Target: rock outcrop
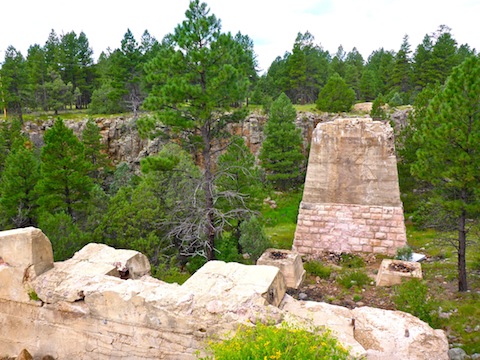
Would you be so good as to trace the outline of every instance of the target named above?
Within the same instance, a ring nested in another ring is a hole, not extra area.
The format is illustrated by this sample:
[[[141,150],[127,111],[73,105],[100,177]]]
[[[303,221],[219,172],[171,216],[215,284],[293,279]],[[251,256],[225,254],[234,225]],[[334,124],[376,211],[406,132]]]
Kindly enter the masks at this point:
[[[140,138],[138,131],[136,121],[133,117],[121,116],[109,118],[103,117],[94,119],[101,132],[103,142],[106,146],[106,152],[114,164],[125,162],[134,168],[138,167],[140,160],[147,156],[157,154],[162,148],[165,142],[165,138],[159,137],[152,140]],[[246,144],[254,155],[258,156],[264,138],[263,129],[268,117],[258,112],[251,112],[244,121],[229,125],[229,133],[240,136],[245,139]],[[313,131],[318,122],[328,121],[329,117],[307,112],[299,112],[295,124],[301,131],[305,152],[310,142]],[[43,133],[52,126],[55,120],[51,119],[43,122],[25,122],[24,131],[30,138],[33,143],[39,147],[43,145]],[[80,137],[88,119],[84,119],[79,121],[65,120],[66,126],[72,129],[76,135]],[[167,127],[163,131],[168,132]]]
[[[329,328],[344,346],[350,348],[352,354],[370,359],[447,359],[448,346],[445,334],[439,330],[434,330],[418,319],[405,313],[367,308],[348,309],[323,303],[297,301],[285,293],[285,281],[278,268],[271,266],[252,266],[216,261],[209,262],[182,285],[165,283],[148,276],[148,260],[136,251],[116,250],[100,244],[89,244],[71,259],[53,264],[49,240],[36,228],[0,232],[0,280],[0,357],[14,356],[26,348],[35,359],[48,355],[58,359],[195,359],[197,351],[203,351],[207,339],[213,336],[222,338],[233,334],[240,324],[252,326],[259,321],[279,324],[284,321],[311,328]],[[9,275],[14,275],[18,282],[4,282]],[[19,246],[13,246],[13,239],[17,239]],[[46,256],[30,256],[37,252]]]

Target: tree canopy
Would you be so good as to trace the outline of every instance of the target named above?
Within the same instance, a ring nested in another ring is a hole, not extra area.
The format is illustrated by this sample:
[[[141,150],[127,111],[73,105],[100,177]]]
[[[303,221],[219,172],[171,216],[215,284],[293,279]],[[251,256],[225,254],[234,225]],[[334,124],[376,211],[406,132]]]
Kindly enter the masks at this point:
[[[218,213],[214,203],[215,195],[214,179],[215,171],[213,156],[218,150],[219,140],[227,136],[226,129],[227,124],[241,119],[245,114],[243,107],[239,106],[247,97],[249,85],[249,73],[253,70],[245,66],[245,58],[254,56],[251,52],[247,52],[241,37],[234,37],[229,33],[222,33],[220,22],[210,11],[205,3],[195,0],[190,2],[189,8],[186,12],[186,19],[167,37],[162,50],[145,67],[147,81],[152,85],[150,93],[145,102],[145,107],[158,113],[156,119],[175,129],[189,132],[188,147],[200,157],[203,164],[203,176],[204,218],[203,224],[204,254],[209,260],[214,258],[215,240],[220,231],[218,227]],[[155,125],[149,118],[139,124],[153,129]]]
[[[416,138],[420,145],[417,154],[417,159],[412,168],[414,175],[432,184],[434,197],[430,200],[435,203],[436,207],[444,211],[445,217],[439,220],[442,225],[449,225],[451,219],[458,234],[457,240],[459,279],[459,291],[467,291],[466,267],[465,259],[468,230],[467,219],[479,217],[480,211],[480,69],[480,58],[473,56],[466,59],[461,65],[454,69],[447,81],[443,90],[434,97],[428,106],[424,119],[418,124]]]

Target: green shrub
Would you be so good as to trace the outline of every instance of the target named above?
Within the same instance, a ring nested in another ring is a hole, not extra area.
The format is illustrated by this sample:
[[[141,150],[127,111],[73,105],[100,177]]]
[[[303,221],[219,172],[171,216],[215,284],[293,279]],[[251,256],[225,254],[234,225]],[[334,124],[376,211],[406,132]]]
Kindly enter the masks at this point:
[[[398,92],[394,92],[390,97],[388,101],[388,103],[391,107],[395,107],[399,106],[403,104],[403,100],[399,93]]]
[[[186,264],[186,267],[189,273],[192,274],[193,274],[199,269],[207,262],[206,258],[198,255],[194,255],[196,256],[191,257]]]
[[[345,253],[341,253],[341,261],[340,265],[343,267],[350,268],[360,268],[365,267],[365,263],[363,259],[357,255]]]
[[[182,284],[190,277],[190,273],[182,272],[178,266],[174,257],[172,257],[169,261],[164,263],[160,263],[156,266],[151,266],[151,272],[152,276],[168,283],[175,283]]]
[[[227,233],[226,233],[217,241],[216,246],[217,249],[216,254],[216,259],[227,262],[240,262],[240,256],[238,252],[237,241],[234,237]]]
[[[332,270],[329,266],[324,266],[321,262],[317,261],[309,261],[311,262],[306,262],[304,265],[304,270],[305,268],[306,272],[319,277],[322,279],[327,279],[330,277]]]
[[[360,302],[358,301],[362,300],[362,296],[361,295],[355,294],[353,297],[353,301],[356,302]]]
[[[349,270],[345,271],[337,277],[337,282],[344,287],[349,289],[354,286],[361,287],[370,283],[371,279],[364,270]]]
[[[397,249],[397,254],[395,258],[395,259],[400,260],[407,261],[411,261],[413,257],[413,251],[411,247],[407,245],[403,247]]]
[[[30,300],[37,301],[41,300],[40,299],[35,291],[36,290],[31,289],[28,293]]]
[[[428,288],[426,284],[420,280],[414,278],[395,287],[394,302],[398,310],[407,312],[417,317],[426,322],[433,328],[437,321],[437,318],[434,314],[434,306],[428,298]]]
[[[355,91],[351,89],[342,77],[337,73],[330,76],[324,87],[320,90],[316,104],[318,109],[327,112],[337,113],[340,112],[346,112],[350,110],[355,100]]]
[[[251,217],[248,221],[244,221],[241,225],[240,230],[241,235],[239,241],[243,251],[249,254],[253,262],[255,262],[262,255],[265,250],[271,246],[270,240],[268,238],[266,234],[263,226],[256,217]]]
[[[380,95],[373,101],[372,108],[372,109],[370,113],[371,117],[375,120],[382,120],[386,118],[386,113],[384,109],[385,103],[385,102],[382,95]]]
[[[255,326],[245,326],[240,328],[233,338],[220,342],[210,341],[207,350],[211,355],[200,359],[231,360],[260,359],[286,359],[317,360],[326,359],[331,360],[350,359],[349,354],[328,331],[321,333],[316,328],[314,333],[304,329],[295,328],[287,324],[282,324],[280,327],[258,324]]]

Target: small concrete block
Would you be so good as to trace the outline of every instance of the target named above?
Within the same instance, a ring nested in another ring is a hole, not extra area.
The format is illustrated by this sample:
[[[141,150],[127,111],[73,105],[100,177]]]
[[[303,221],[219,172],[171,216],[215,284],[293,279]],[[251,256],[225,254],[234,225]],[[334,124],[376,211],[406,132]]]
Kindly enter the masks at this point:
[[[417,262],[413,262],[398,260],[384,259],[381,264],[376,280],[376,286],[390,286],[400,284],[404,279],[417,278],[421,279],[422,275],[421,264]]]
[[[293,251],[281,249],[267,249],[257,261],[257,265],[270,265],[279,268],[284,277],[286,285],[289,288],[298,289],[305,277],[305,272],[300,254]]]

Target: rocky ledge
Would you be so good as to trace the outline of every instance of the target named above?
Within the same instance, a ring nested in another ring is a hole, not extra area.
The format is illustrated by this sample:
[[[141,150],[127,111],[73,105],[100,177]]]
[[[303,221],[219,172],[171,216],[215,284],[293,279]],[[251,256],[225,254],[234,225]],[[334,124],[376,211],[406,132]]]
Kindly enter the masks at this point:
[[[353,355],[370,359],[448,359],[448,344],[444,331],[431,329],[427,324],[407,313],[364,307],[349,309],[320,302],[298,301],[287,295],[283,275],[277,267],[265,265],[253,266],[217,261],[210,261],[182,285],[166,283],[148,276],[150,266],[144,254],[128,250],[116,250],[101,244],[89,244],[67,261],[54,263],[50,242],[39,229],[29,228],[0,232],[0,322],[2,329],[0,336],[0,358],[15,356],[27,348],[35,359],[48,355],[58,359],[72,358],[81,359],[195,359],[197,350],[201,352],[209,338],[231,336],[241,323],[254,326],[259,320],[277,324],[285,321],[310,328],[328,328]]]

